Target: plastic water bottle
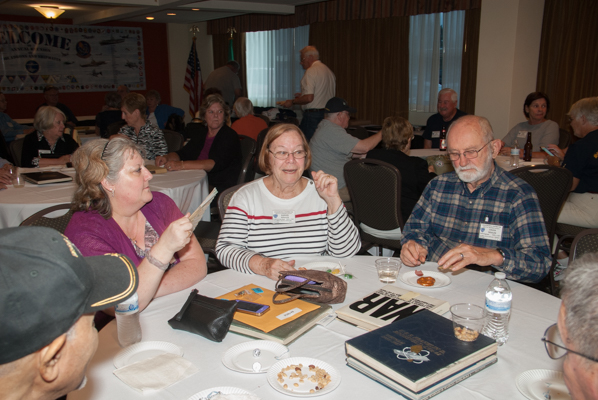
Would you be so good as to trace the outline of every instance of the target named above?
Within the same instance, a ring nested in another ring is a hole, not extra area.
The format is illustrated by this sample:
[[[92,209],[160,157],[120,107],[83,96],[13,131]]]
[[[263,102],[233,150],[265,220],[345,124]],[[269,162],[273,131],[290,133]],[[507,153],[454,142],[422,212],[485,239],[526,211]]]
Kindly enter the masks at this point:
[[[519,165],[519,160],[520,150],[518,147],[517,139],[516,141],[515,139],[515,143],[513,148],[511,148],[510,153],[510,167],[517,168]]]
[[[124,302],[119,304],[115,308],[115,314],[117,326],[118,340],[120,346],[123,348],[141,341],[142,335],[139,319],[139,311],[138,296],[136,292],[135,294]]]
[[[486,309],[487,313],[486,322],[483,332],[483,334],[496,340],[499,346],[505,344],[509,338],[508,328],[512,297],[512,293],[506,280],[504,272],[495,272],[495,279],[491,282],[486,291]]]

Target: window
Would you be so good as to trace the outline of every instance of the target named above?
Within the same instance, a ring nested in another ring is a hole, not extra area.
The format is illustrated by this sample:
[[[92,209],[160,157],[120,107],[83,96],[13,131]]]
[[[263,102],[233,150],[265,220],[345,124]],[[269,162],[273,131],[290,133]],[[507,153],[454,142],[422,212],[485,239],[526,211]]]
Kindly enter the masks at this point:
[[[309,26],[272,31],[252,32],[246,33],[246,59],[248,96],[255,106],[264,107],[275,107],[277,101],[295,98],[293,93],[300,92],[300,81],[303,75],[303,70],[300,64],[299,50],[308,45],[309,35]]]
[[[409,111],[426,112],[436,112],[437,96],[439,90],[443,88],[451,88],[460,93],[461,64],[465,15],[465,11],[455,11],[448,13],[415,15],[410,18],[409,72],[410,76],[409,97]]]

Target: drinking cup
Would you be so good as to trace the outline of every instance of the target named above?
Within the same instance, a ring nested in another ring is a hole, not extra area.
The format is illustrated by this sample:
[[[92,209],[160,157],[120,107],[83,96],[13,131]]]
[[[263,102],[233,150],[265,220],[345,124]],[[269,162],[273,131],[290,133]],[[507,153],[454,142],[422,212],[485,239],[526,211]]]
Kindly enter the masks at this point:
[[[14,188],[23,188],[25,184],[24,183],[24,179],[23,179],[18,171],[18,167],[14,166],[10,166],[9,172],[11,176],[12,183]]]
[[[450,311],[452,315],[453,325],[455,337],[460,340],[468,342],[471,342],[476,340],[484,326],[486,314],[485,308],[475,305],[467,303],[461,303],[451,306]]]
[[[376,266],[380,282],[385,283],[392,283],[396,282],[397,277],[400,269],[401,269],[402,263],[400,259],[390,258],[380,258],[375,261]]]

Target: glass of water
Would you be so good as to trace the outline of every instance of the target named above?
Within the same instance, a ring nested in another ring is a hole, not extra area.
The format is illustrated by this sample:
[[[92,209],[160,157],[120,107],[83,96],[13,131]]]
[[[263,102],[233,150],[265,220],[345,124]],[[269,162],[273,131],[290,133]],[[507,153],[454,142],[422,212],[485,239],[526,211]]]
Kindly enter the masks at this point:
[[[24,180],[23,179],[19,173],[18,169],[19,168],[15,166],[11,166],[9,170],[14,188],[21,188],[25,186]]]
[[[380,258],[375,261],[379,279],[383,283],[393,283],[397,281],[398,274],[402,266],[401,260],[397,258],[392,258]]]

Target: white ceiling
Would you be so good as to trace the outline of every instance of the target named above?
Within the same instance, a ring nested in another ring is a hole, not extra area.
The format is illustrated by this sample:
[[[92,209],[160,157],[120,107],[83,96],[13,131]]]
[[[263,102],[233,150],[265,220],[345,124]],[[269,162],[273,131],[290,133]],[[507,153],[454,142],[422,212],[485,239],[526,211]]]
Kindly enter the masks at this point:
[[[262,0],[258,1],[240,0],[230,1],[222,0],[91,0],[37,1],[33,0],[0,0],[0,20],[2,19],[1,15],[12,15],[34,17],[42,16],[32,6],[44,5],[56,6],[67,11],[59,18],[69,18],[77,25],[90,25],[103,22],[116,21],[124,21],[147,22],[146,17],[150,16],[155,18],[152,22],[189,24],[250,13],[260,13],[286,15],[295,13],[295,6],[317,2],[323,0]],[[173,17],[166,14],[175,13]],[[191,9],[200,9],[195,12]]]

